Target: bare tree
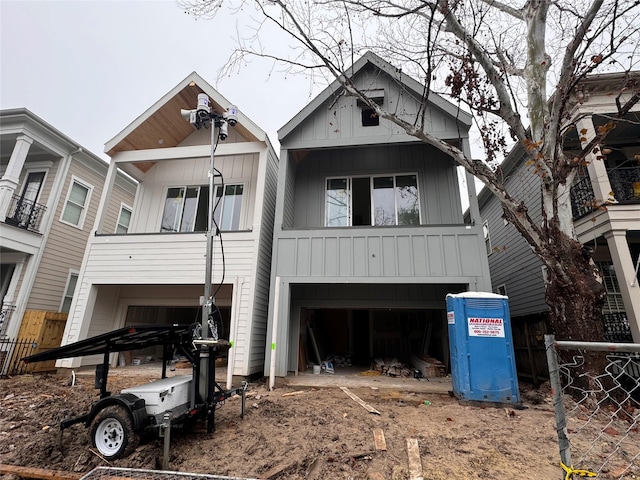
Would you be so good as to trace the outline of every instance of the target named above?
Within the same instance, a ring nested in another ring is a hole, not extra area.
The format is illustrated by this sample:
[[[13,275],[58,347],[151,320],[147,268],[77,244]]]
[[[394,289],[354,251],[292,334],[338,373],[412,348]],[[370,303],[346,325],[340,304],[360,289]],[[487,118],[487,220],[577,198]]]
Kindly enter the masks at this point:
[[[379,115],[403,128],[407,133],[445,153],[486,185],[502,204],[505,219],[515,226],[548,269],[547,301],[554,330],[571,339],[592,340],[602,338],[601,313],[604,290],[594,263],[575,237],[569,193],[571,184],[590,152],[597,151],[608,132],[640,100],[640,86],[622,76],[616,101],[617,111],[610,124],[600,129],[584,149],[567,154],[562,144],[571,108],[580,98],[578,92],[582,80],[592,74],[609,71],[630,72],[637,68],[640,22],[638,0],[532,0],[506,3],[492,0],[239,0],[232,8],[255,12],[252,34],[238,37],[238,46],[226,66],[227,71],[241,66],[249,54],[269,59],[293,71],[339,81],[347,94],[356,96]],[[364,50],[372,50],[426,85],[418,114],[412,120],[382,107],[355,87],[349,68]],[[429,91],[443,92],[465,105],[475,116],[485,150],[485,160],[477,160],[425,130],[425,113],[429,107]],[[526,205],[517,199],[517,193],[506,191],[498,162],[514,142],[522,146],[532,170],[540,178],[543,219],[542,225],[532,219]],[[190,13],[199,17],[215,15],[223,0],[200,0],[181,4]],[[274,28],[287,34],[286,49],[269,40]]]

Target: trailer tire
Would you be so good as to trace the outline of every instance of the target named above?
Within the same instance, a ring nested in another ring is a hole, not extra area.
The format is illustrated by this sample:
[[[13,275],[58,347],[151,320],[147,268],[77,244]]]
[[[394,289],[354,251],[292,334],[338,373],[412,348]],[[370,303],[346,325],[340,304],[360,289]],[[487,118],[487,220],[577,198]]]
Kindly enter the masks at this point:
[[[139,434],[134,431],[132,419],[129,413],[123,406],[117,405],[110,405],[99,411],[92,421],[90,431],[91,440],[93,445],[106,460],[112,460],[124,457],[128,455],[138,446],[140,439]]]

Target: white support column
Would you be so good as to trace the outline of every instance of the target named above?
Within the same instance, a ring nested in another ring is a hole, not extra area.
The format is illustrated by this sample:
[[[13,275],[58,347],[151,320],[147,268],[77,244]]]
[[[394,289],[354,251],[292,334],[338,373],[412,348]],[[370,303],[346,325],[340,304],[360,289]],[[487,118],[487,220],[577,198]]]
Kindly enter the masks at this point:
[[[624,306],[634,342],[640,344],[640,287],[636,278],[635,270],[635,266],[632,260],[626,236],[626,231],[622,230],[615,230],[605,234],[622,296]]]
[[[587,167],[595,198],[595,200],[598,204],[606,202],[611,196],[612,189],[609,180],[604,159],[596,158],[603,155],[600,151],[595,155],[591,150],[585,158],[588,163]],[[576,122],[576,127],[578,130],[578,135],[586,140],[581,142],[582,147],[585,147],[595,135],[595,128],[591,117],[584,117]],[[583,129],[587,132],[583,135],[580,133]]]
[[[93,231],[95,233],[101,233],[103,223],[109,199],[111,197],[117,174],[117,164],[112,160],[109,165],[109,166],[103,189],[94,224]]]
[[[482,219],[480,214],[475,182],[476,180],[474,176],[465,169],[465,175],[467,186],[467,193],[469,204],[469,211],[472,224],[477,225],[482,225]],[[463,140],[462,148],[463,152],[467,158],[471,159],[472,157],[468,138],[464,138]]]
[[[0,219],[4,220],[6,216],[10,203],[12,197],[19,183],[24,164],[30,148],[34,140],[24,134],[17,137],[8,165],[0,181]]]

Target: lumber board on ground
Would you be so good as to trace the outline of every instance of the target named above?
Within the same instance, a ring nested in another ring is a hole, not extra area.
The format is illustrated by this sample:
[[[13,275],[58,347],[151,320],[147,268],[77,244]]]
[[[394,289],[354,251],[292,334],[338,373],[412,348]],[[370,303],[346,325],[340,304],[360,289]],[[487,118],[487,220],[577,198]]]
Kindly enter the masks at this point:
[[[409,469],[409,480],[422,480],[424,479],[423,475],[418,443],[417,439],[411,438],[407,438],[407,446]]]
[[[376,415],[381,415],[379,411],[378,411],[368,404],[366,403],[356,395],[351,392],[347,387],[339,387],[340,389],[352,399],[358,403],[364,408],[371,413],[378,414]]]
[[[374,428],[373,431],[374,439],[374,443],[376,450],[385,451],[387,450],[386,442],[384,434],[382,428]]]
[[[82,474],[78,473],[55,470],[37,468],[33,467],[17,466],[12,465],[0,464],[0,474],[13,474],[23,478],[33,479],[54,480],[77,480],[81,478]]]

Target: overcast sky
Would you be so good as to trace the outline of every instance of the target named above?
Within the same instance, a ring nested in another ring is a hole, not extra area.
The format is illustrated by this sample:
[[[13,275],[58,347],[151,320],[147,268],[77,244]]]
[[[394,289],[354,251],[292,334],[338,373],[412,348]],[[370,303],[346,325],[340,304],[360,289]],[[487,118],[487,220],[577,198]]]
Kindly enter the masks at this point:
[[[320,89],[311,92],[310,81],[302,76],[291,76],[271,71],[271,63],[257,59],[241,71],[216,83],[218,72],[234,48],[235,18],[221,17],[210,20],[196,19],[184,13],[175,1],[106,1],[0,1],[0,109],[25,107],[86,148],[105,159],[104,144],[118,133],[194,70],[265,131],[278,148],[276,131],[298,112]]]
[[[277,131],[323,89],[302,75],[287,75],[265,60],[255,59],[240,71],[217,82],[218,73],[233,51],[237,18],[221,14],[212,20],[198,19],[187,15],[174,0],[136,0],[12,1],[0,0],[0,109],[25,107],[90,151],[108,161],[104,145],[194,70],[266,132],[278,152]],[[286,49],[288,40],[281,36],[272,40]],[[465,189],[465,178],[459,173],[459,179]],[[463,209],[468,204],[463,193]]]

